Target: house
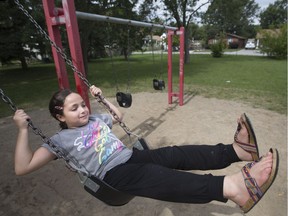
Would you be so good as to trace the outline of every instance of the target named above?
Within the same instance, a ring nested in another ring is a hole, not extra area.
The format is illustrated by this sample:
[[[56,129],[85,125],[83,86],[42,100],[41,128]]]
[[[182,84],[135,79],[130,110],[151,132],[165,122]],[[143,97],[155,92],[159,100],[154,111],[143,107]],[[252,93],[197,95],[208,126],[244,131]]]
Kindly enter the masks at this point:
[[[157,50],[161,49],[161,46],[164,46],[164,50],[166,46],[167,47],[166,43],[165,42],[166,34],[164,34],[160,36],[156,35],[152,35],[153,45],[153,49]],[[150,49],[152,45],[151,41],[152,43],[151,39],[151,35],[147,35],[143,40],[144,42],[143,47],[150,47]]]
[[[264,35],[268,35],[272,37],[278,37],[278,36],[281,32],[281,30],[279,29],[262,29],[258,31],[256,37],[256,48],[260,47],[261,45],[261,40],[266,36]]]
[[[226,33],[226,38],[224,39],[227,46],[227,47],[234,48],[243,48],[245,47],[245,43],[247,39],[247,38],[240,36],[234,34]],[[209,39],[208,44],[209,45],[217,43],[220,40],[218,39],[212,38],[214,39]]]
[[[226,42],[228,47],[233,48],[243,48],[245,47],[245,43],[247,39],[247,38],[233,34],[227,33],[226,36]]]

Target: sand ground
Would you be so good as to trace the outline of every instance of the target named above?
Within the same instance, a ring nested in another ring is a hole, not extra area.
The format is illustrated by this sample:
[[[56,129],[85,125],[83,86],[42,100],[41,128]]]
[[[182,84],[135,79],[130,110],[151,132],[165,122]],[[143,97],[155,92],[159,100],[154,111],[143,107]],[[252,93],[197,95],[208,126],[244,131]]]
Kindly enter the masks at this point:
[[[141,93],[133,95],[133,104],[131,108],[121,110],[125,113],[124,121],[132,131],[145,137],[151,148],[169,145],[206,144],[231,143],[237,125],[236,120],[241,113],[245,112],[252,121],[257,138],[261,154],[266,153],[270,147],[279,149],[280,163],[278,175],[273,185],[258,204],[246,215],[253,216],[287,216],[287,117],[274,112],[252,107],[244,104],[222,100],[204,98],[200,96],[185,95],[185,105],[180,107],[176,102],[168,106],[166,93]],[[13,169],[14,164],[13,159],[17,130],[11,117],[0,119],[0,135],[1,139],[0,152],[1,163],[0,168],[0,216],[48,216],[52,215],[61,216],[73,215],[82,216],[90,215],[109,216],[113,215],[120,216],[128,215],[160,216],[220,216],[229,215],[233,216],[244,215],[241,211],[233,202],[221,203],[216,201],[206,204],[178,204],[137,197],[125,206],[117,207],[107,206],[87,193],[80,184],[77,176],[66,168],[63,162],[57,161],[51,163],[42,169],[26,176],[16,176]],[[50,136],[58,130],[58,125],[49,115],[47,110],[35,110],[28,112],[34,124],[40,127],[44,133]],[[238,171],[246,163],[240,162],[222,170],[212,171],[216,175],[224,175]],[[42,142],[40,138],[31,132],[30,139],[32,148],[37,148]],[[119,126],[114,126],[115,133],[126,141],[124,133]],[[100,105],[92,100],[91,105],[93,110]]]

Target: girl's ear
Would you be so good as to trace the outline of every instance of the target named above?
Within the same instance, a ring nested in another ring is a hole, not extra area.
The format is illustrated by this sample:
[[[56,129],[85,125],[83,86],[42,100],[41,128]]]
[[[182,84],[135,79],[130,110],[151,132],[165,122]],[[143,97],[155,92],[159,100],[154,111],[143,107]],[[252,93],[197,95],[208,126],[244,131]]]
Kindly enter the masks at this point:
[[[56,113],[56,118],[61,122],[65,122],[65,119],[63,115],[57,114]]]

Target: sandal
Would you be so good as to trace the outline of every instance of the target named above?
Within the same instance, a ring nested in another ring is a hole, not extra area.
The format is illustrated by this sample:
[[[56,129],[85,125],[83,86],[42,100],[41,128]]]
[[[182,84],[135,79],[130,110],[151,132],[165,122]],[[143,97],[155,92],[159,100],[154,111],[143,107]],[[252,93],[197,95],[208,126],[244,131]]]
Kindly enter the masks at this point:
[[[239,123],[238,122],[238,126],[234,136],[234,141],[243,149],[251,154],[253,161],[255,161],[259,160],[259,152],[257,143],[256,136],[253,129],[251,122],[245,113],[243,113],[240,118],[240,120],[245,126],[248,132],[249,142],[250,143],[245,143],[238,140],[237,136],[241,129],[241,124]]]
[[[258,185],[253,177],[251,177],[250,172],[251,167],[256,163],[254,162],[246,164],[242,169],[241,169],[243,177],[244,177],[245,185],[247,189],[250,196],[250,197],[246,203],[242,206],[239,207],[246,213],[252,209],[260,200],[264,195],[266,192],[270,187],[274,181],[277,174],[279,161],[278,157],[278,153],[277,149],[272,149],[271,147],[270,151],[273,155],[273,164],[271,173],[267,181],[260,187]]]

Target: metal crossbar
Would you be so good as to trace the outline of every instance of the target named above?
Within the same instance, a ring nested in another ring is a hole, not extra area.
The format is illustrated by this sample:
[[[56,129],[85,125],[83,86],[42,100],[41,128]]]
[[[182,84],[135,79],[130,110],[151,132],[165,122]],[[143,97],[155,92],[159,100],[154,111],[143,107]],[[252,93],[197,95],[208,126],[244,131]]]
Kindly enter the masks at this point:
[[[156,24],[144,22],[132,20],[119,18],[115,17],[105,16],[97,14],[88,13],[76,11],[76,14],[77,18],[86,20],[99,21],[109,22],[113,23],[122,24],[127,24],[133,26],[145,27],[156,28],[163,28],[169,30],[173,30],[175,31],[179,29],[176,27],[169,26],[165,25]]]

